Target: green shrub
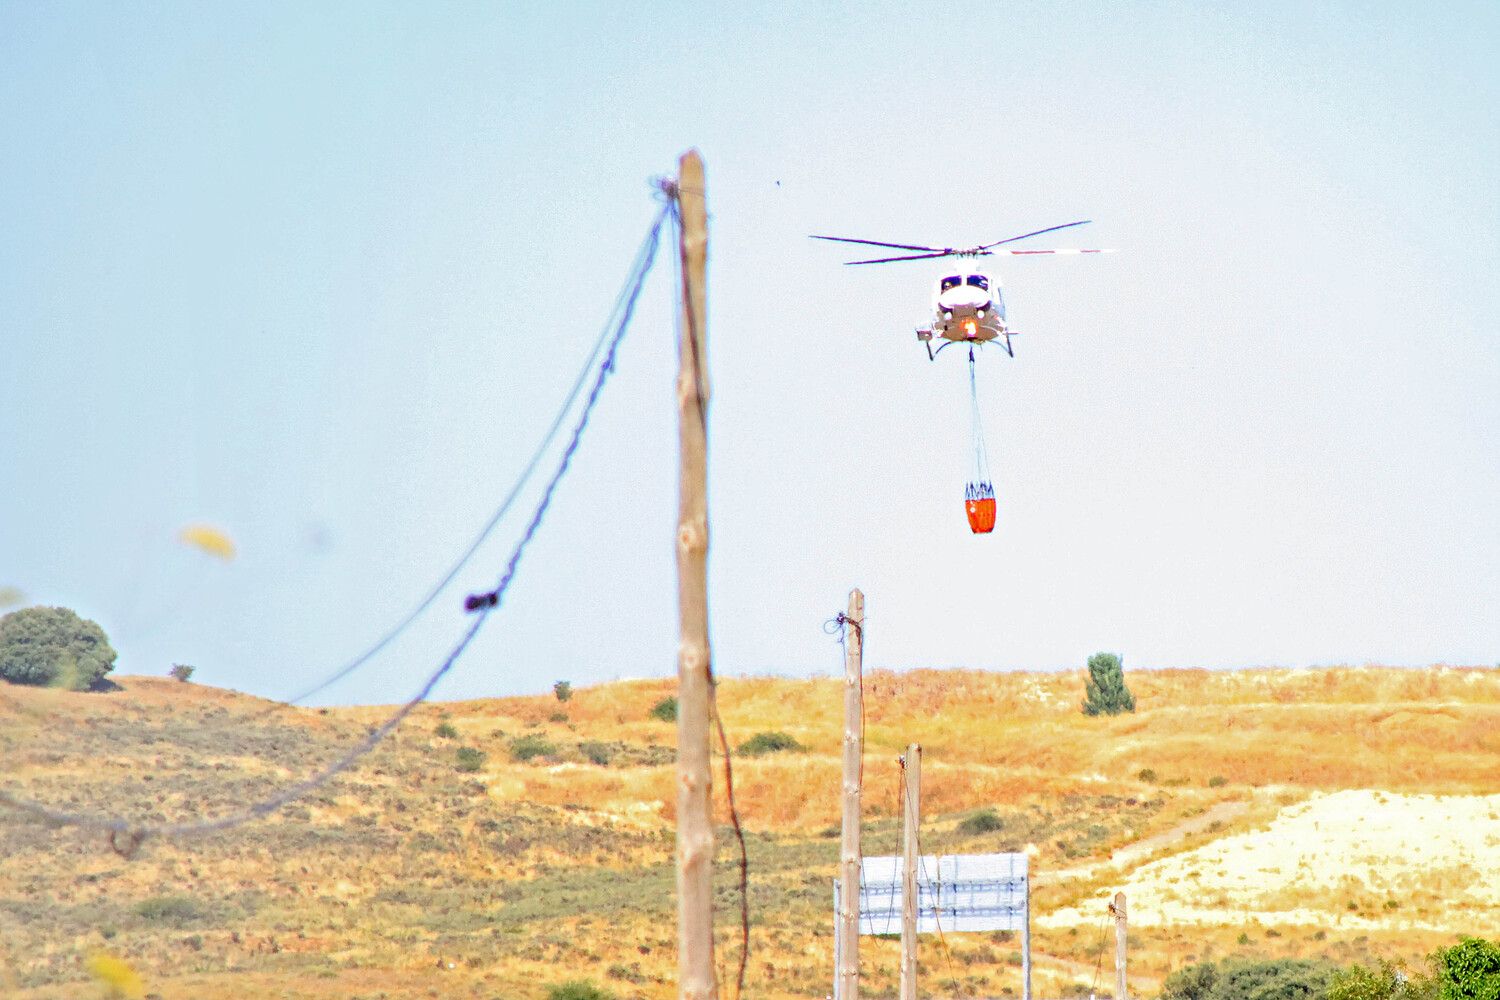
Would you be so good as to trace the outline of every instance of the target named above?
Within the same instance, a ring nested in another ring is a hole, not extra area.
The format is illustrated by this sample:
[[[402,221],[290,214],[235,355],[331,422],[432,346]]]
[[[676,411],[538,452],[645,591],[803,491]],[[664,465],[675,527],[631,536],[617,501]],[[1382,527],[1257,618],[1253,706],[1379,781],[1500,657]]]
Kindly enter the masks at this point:
[[[650,978],[640,970],[640,963],[632,962],[628,966],[621,963],[612,964],[606,971],[606,978],[620,980],[639,985],[647,983]],[[641,996],[637,992],[635,996]],[[644,947],[641,952],[645,953]]]
[[[566,723],[569,721],[569,717],[565,711],[557,711],[549,714],[549,721],[553,723]]]
[[[434,732],[436,737],[444,739],[453,739],[457,738],[459,734],[457,729],[448,721],[444,721],[439,723]]]
[[[1458,945],[1436,951],[1433,956],[1442,1000],[1500,1000],[1500,946],[1485,939],[1466,937]]]
[[[1222,776],[1217,775],[1210,778],[1207,785],[1212,788],[1222,787],[1227,784],[1227,779]]]
[[[615,756],[615,748],[608,743],[596,742],[585,742],[578,747],[585,759],[598,766],[607,766]]]
[[[548,992],[548,1000],[615,1000],[615,995],[610,991],[597,986],[588,980],[573,980],[549,987]]]
[[[561,680],[554,683],[553,687],[554,695],[559,702],[567,702],[572,697],[572,690],[571,683],[565,680]]]
[[[53,685],[76,690],[85,690],[100,687],[105,675],[113,669],[117,655],[99,624],[82,618],[68,608],[39,606],[15,611],[0,618],[0,678],[18,684]]]
[[[544,737],[536,734],[529,734],[517,738],[511,742],[510,753],[513,760],[520,762],[528,762],[539,757],[550,757],[556,755],[557,749],[555,745]]]
[[[477,748],[465,746],[456,749],[456,767],[460,772],[471,773],[481,770],[487,760],[487,754]]]
[[[1157,779],[1157,773],[1152,768],[1144,768],[1138,772],[1137,779],[1143,782],[1155,782]]]
[[[781,751],[805,751],[807,748],[791,736],[782,732],[759,732],[738,746],[738,752],[745,756],[760,756]]]
[[[1171,973],[1164,982],[1158,1000],[1210,1000],[1218,983],[1219,975],[1218,966],[1210,961],[1188,966]]]
[[[169,676],[181,682],[185,683],[189,681],[195,670],[193,666],[182,664],[174,664],[169,671]]]
[[[652,706],[649,715],[653,718],[665,722],[676,722],[678,715],[678,699],[674,696],[669,696],[661,699]]]
[[[1204,963],[1186,967],[1170,975],[1164,983],[1159,1000],[1321,1000],[1338,969],[1333,964],[1320,960],[1288,959],[1262,960],[1228,959],[1218,964]]]
[[[1088,664],[1089,677],[1086,683],[1086,699],[1082,707],[1085,715],[1094,716],[1103,714],[1114,715],[1135,710],[1135,700],[1124,684],[1122,660],[1118,654],[1101,652],[1089,657]]]
[[[201,919],[204,915],[203,909],[196,900],[187,896],[163,896],[149,898],[138,903],[133,909],[136,914],[144,919],[154,923],[165,923],[174,926],[180,926]]]
[[[1326,1000],[1437,1000],[1438,984],[1434,977],[1421,975],[1409,976],[1403,966],[1381,959],[1377,969],[1370,969],[1356,964],[1340,971],[1334,976],[1327,989]]]
[[[999,831],[1003,829],[1004,823],[1002,819],[994,809],[984,809],[967,817],[959,823],[957,829],[959,833],[966,835],[977,835]]]

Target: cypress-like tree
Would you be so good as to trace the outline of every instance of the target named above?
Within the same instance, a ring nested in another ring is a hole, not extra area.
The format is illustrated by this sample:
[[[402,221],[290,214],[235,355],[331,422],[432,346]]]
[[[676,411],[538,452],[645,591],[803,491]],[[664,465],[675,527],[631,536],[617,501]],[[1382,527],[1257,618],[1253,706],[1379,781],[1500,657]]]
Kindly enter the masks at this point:
[[[1122,660],[1117,654],[1101,652],[1090,657],[1088,661],[1089,677],[1086,682],[1086,699],[1082,707],[1084,713],[1090,716],[1118,714],[1135,711],[1135,699],[1124,684]]]

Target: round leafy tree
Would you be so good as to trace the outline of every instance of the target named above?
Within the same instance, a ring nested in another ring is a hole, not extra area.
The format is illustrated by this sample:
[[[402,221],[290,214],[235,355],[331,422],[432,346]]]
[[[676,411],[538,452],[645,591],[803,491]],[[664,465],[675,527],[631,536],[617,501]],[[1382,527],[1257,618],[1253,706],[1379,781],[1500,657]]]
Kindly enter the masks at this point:
[[[1459,944],[1434,953],[1440,979],[1442,1000],[1497,1000],[1500,996],[1500,946],[1487,940],[1465,936]]]
[[[0,678],[17,684],[48,685],[84,690],[96,687],[114,667],[116,654],[102,628],[95,622],[82,618],[68,608],[38,606],[15,611],[0,618]]]

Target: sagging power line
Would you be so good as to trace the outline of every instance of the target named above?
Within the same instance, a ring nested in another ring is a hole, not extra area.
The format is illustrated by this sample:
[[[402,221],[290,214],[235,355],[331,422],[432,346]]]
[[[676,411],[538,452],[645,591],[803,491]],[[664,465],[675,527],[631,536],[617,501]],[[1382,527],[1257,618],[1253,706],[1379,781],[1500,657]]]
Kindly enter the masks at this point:
[[[624,287],[607,340],[607,347],[573,432],[520,540],[515,545],[497,585],[478,606],[470,599],[470,609],[479,612],[464,631],[459,641],[413,696],[349,751],[319,772],[228,815],[192,822],[144,824],[118,816],[78,813],[55,809],[0,788],[0,804],[55,826],[64,826],[106,833],[114,850],[128,857],[146,840],[153,837],[180,838],[229,830],[264,817],[323,786],[368,754],[429,696],[441,679],[448,674],[504,598],[525,550],[545,516],[557,485],[566,473],[605,383],[613,370],[617,350],[627,330],[658,245],[661,228],[673,212],[670,202],[657,214]],[[420,615],[421,607],[364,656],[344,669],[343,677],[371,656]],[[513,494],[485,530],[487,535],[514,498]],[[454,570],[454,574],[479,546],[477,541]],[[446,582],[423,604],[429,603]]]
[[[627,323],[640,289],[640,281],[633,278],[623,286],[607,319],[555,416],[510,490],[470,544],[447,571],[409,612],[369,647],[340,668],[310,687],[285,700],[282,704],[295,705],[345,679],[382,651],[417,620],[455,579],[507,514],[551,447],[567,415],[574,407],[591,371],[595,369],[602,351],[611,340],[611,334],[620,328],[620,316]],[[664,213],[675,213],[675,205],[668,200],[637,252],[630,274],[643,279],[657,248]]]

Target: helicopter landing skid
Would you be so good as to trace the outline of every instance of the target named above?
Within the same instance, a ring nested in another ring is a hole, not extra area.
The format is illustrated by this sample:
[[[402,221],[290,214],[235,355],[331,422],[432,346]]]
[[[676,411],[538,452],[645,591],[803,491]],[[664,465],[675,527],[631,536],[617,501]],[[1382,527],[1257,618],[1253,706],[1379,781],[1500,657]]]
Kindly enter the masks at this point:
[[[927,349],[929,356],[929,360],[934,360],[935,356],[930,344],[932,338],[933,332],[931,328],[918,328],[916,332],[918,340],[924,343]]]
[[[987,343],[994,343],[1004,347],[1010,357],[1014,358],[1014,352],[1010,337],[1017,334],[1013,331],[1006,331],[1001,335],[1003,341],[998,338],[988,341],[956,341],[945,339],[935,351],[931,346],[931,331],[918,330],[918,338],[923,342],[929,356],[929,360],[935,360],[937,355],[947,348],[957,343],[964,343],[969,345],[971,360],[975,346],[981,348]]]

